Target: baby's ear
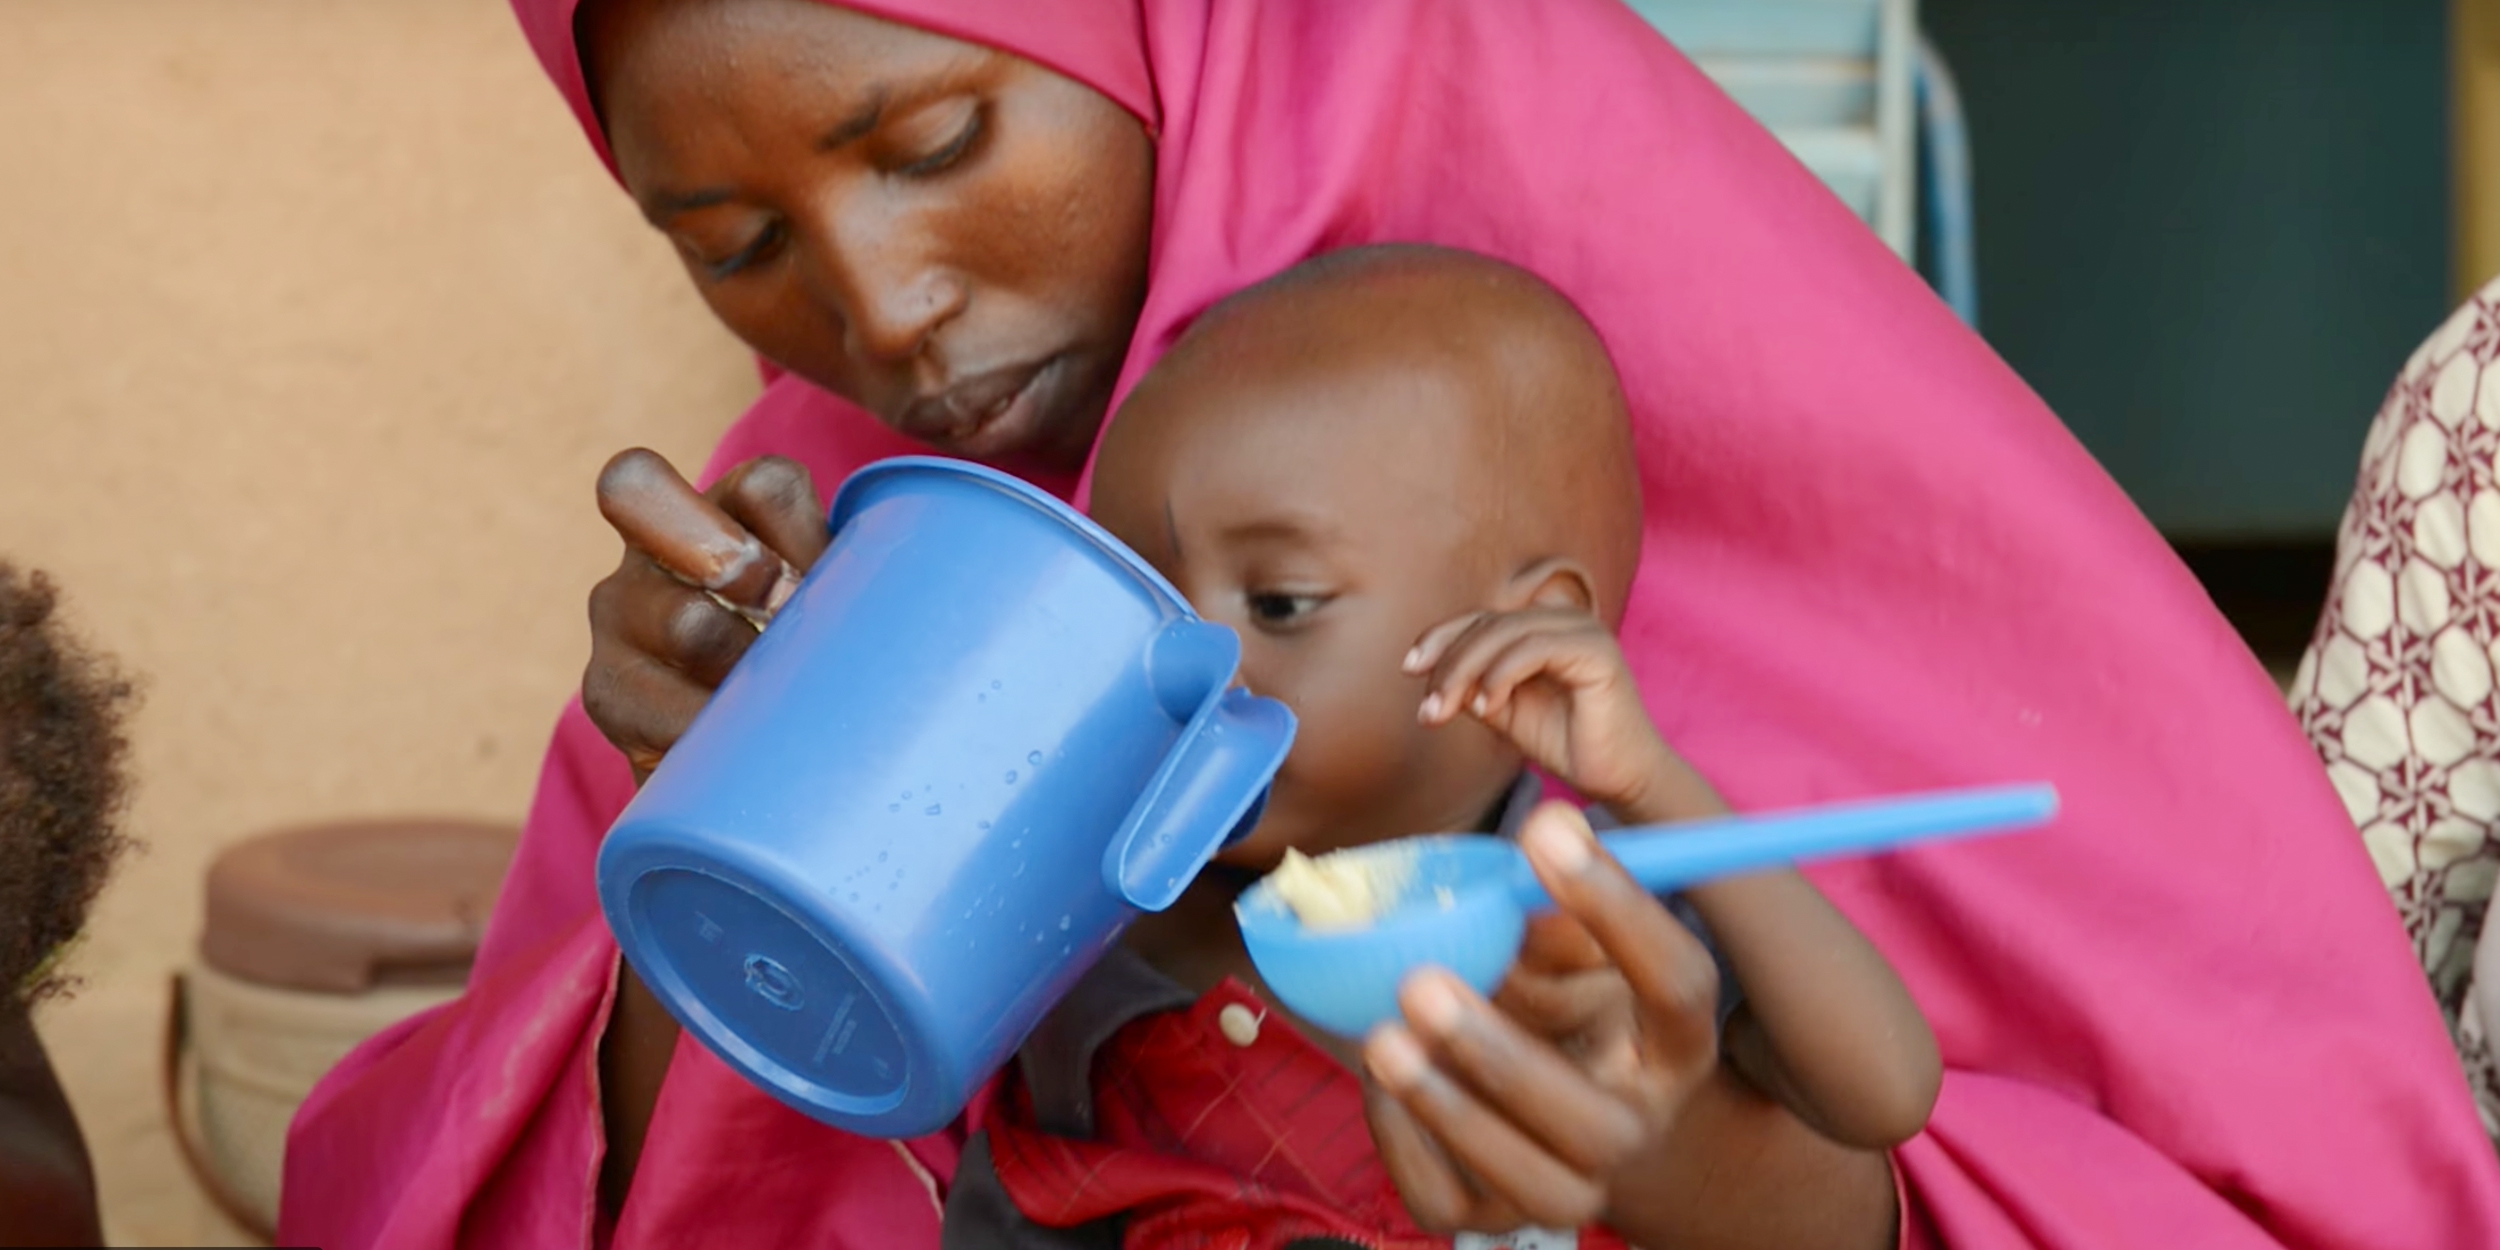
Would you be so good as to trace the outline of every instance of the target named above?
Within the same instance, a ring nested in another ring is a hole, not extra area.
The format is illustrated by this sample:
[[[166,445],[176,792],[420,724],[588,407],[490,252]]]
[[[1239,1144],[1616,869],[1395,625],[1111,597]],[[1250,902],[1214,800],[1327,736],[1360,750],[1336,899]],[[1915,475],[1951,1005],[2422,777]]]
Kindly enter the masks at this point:
[[[1597,608],[1594,580],[1584,566],[1573,560],[1557,557],[1538,561],[1520,570],[1507,580],[1503,589],[1501,610],[1514,611],[1535,607],[1571,609],[1596,614]]]

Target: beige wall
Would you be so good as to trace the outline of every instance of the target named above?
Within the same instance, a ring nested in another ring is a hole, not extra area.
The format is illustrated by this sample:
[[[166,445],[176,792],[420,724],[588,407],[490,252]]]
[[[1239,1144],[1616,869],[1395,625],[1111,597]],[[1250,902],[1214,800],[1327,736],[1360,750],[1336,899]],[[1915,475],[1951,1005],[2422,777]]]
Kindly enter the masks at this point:
[[[294,819],[425,811],[519,819],[550,718],[579,675],[583,592],[615,558],[587,491],[605,454],[636,441],[691,460],[753,390],[753,374],[583,147],[498,0],[5,0],[0,14],[0,552],[58,573],[84,626],[146,679],[149,700],[135,727],[142,788],[134,830],[151,845],[111,887],[79,963],[90,987],[43,1017],[98,1156],[110,1224],[123,1244],[212,1243],[233,1236],[190,1195],[156,1112],[153,1066],[164,980],[195,938],[201,871],[219,846]]]

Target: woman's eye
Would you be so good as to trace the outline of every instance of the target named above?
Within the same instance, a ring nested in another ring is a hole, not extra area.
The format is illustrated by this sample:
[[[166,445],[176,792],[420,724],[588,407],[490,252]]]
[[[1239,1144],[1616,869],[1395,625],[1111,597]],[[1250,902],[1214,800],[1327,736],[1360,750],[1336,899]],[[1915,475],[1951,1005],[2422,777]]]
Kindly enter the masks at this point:
[[[783,228],[777,223],[772,223],[759,230],[751,240],[733,254],[720,260],[702,262],[707,275],[714,281],[724,280],[768,258],[783,238]]]
[[[927,177],[943,171],[958,163],[971,149],[984,130],[983,110],[976,107],[969,114],[962,125],[937,148],[900,166],[896,172],[907,177]]]
[[[1246,597],[1246,606],[1253,621],[1263,627],[1275,628],[1300,623],[1326,602],[1326,596],[1280,592],[1251,592]]]

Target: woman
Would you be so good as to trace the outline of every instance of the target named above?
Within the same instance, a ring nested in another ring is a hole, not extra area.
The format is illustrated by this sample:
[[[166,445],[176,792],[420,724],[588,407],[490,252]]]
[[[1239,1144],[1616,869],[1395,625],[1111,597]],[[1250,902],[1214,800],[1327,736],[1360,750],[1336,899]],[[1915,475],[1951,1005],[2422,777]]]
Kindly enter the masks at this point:
[[[2053,833],[1816,870],[1815,881],[1893,960],[1934,1024],[1949,1070],[1931,1128],[1875,1171],[1883,1224],[1818,1225],[1811,1216],[1861,1199],[1866,1170],[1812,1153],[1769,1117],[1686,1117],[1723,1137],[1692,1205],[1695,1244],[2418,1246],[2500,1239],[2500,1190],[2420,984],[2338,808],[2270,685],[2165,546],[2032,395],[1774,141],[1629,12],[1609,2],[1030,0],[1011,6],[937,0],[594,0],[515,0],[532,43],[612,170],[681,252],[710,306],[772,364],[766,394],[724,440],[706,473],[725,510],[797,566],[816,554],[811,491],[878,457],[927,446],[1001,462],[1076,497],[1102,415],[1197,310],[1304,257],[1347,244],[1416,239],[1520,263],[1565,290],[1600,329],[1624,376],[1649,503],[1644,563],[1623,636],[1664,733],[1741,809],[1992,779],[2053,779],[2069,805]],[[962,1136],[868,1143],[805,1124],[669,1033],[616,957],[590,896],[596,837],[724,669],[746,628],[632,550],[596,594],[587,699],[561,722],[524,847],[464,1000],[369,1043],[315,1093],[292,1137],[284,1236],[331,1247],[580,1244],[602,1226],[622,1244],[929,1245]],[[621,529],[652,539],[631,461],[608,481]]]
[[[2368,430],[2359,479],[2341,526],[2335,575],[2320,625],[2289,692],[2294,706],[2395,902],[2463,1058],[2487,1130],[2500,1137],[2500,1068],[2495,1068],[2488,1017],[2474,1002],[2500,998],[2500,955],[2476,956],[2496,945],[2484,920],[2500,865],[2500,845],[2491,836],[2500,817],[2500,699],[2494,693],[2494,643],[2499,642],[2500,482],[2493,459],[2500,437],[2500,282],[2467,301],[2410,357]]]

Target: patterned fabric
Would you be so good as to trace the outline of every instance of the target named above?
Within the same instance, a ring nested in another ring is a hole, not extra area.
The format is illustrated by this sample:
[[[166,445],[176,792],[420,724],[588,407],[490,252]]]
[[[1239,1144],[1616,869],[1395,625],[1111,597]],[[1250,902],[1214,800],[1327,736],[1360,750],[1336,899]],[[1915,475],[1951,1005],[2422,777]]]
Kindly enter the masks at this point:
[[[2369,429],[2356,490],[2340,529],[2334,582],[2317,633],[2296,675],[2289,695],[2405,924],[2468,1071],[2486,1130],[2500,1138],[2500,1071],[2468,1000],[2475,950],[2500,864],[2500,682],[2500,469],[2500,282],[2494,282],[2451,316],[2409,359]]]

